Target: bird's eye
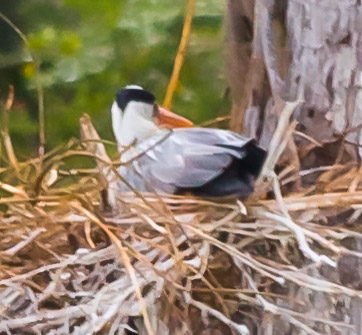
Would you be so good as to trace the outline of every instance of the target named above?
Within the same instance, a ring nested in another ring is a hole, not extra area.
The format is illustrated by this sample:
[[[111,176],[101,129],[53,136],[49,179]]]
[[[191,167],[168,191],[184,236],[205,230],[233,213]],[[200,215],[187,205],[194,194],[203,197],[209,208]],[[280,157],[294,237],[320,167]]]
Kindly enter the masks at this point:
[[[153,106],[153,115],[151,116],[156,117],[159,113],[159,108],[158,104],[155,103]]]

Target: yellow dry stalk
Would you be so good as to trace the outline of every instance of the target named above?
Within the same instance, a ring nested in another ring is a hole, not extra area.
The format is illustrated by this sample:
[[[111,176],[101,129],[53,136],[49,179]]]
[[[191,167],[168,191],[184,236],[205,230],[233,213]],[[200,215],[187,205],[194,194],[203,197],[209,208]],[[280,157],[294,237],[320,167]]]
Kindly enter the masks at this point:
[[[195,7],[195,0],[189,0],[187,4],[186,11],[186,15],[185,19],[181,38],[178,50],[175,58],[173,70],[167,89],[165,98],[163,104],[164,108],[171,108],[173,95],[176,89],[177,84],[179,79],[181,69],[183,64],[187,46],[190,38],[192,21],[194,13]]]

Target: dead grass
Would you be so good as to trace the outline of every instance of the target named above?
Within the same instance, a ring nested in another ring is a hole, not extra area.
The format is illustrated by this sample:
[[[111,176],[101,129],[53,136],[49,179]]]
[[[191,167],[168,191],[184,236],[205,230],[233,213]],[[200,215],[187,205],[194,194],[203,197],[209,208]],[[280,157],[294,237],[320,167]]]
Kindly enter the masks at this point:
[[[88,117],[81,119],[83,143],[76,140],[43,156],[40,169],[38,159],[11,164],[1,169],[0,230],[0,334],[123,334],[137,331],[142,334],[255,334],[259,331],[263,334],[307,333],[312,334],[353,334],[353,306],[360,305],[362,294],[358,267],[343,268],[344,263],[361,264],[361,226],[362,204],[361,170],[353,164],[333,167],[321,172],[315,186],[293,194],[283,195],[279,186],[290,182],[291,171],[283,171],[278,177],[270,171],[264,175],[269,177],[275,200],[252,199],[247,202],[215,202],[187,197],[132,193],[111,195],[116,206],[112,212],[108,207],[105,192],[108,183],[120,182],[116,167],[108,157]],[[91,158],[97,162],[97,168],[80,169],[62,165],[71,156]],[[277,157],[276,152],[268,161],[271,169]],[[320,304],[319,313],[308,312]]]

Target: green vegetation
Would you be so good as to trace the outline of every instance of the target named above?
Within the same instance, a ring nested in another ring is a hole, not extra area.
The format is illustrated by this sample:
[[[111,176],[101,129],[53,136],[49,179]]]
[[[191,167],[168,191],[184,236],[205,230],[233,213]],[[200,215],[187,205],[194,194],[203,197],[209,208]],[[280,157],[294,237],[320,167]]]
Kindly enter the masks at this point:
[[[79,134],[78,118],[85,112],[90,114],[99,132],[104,139],[112,139],[109,109],[116,90],[129,83],[139,84],[153,91],[161,104],[165,94],[182,30],[186,2],[179,0],[174,1],[162,0],[145,1],[139,0],[107,0],[97,1],[75,0],[54,1],[44,0],[1,0],[0,11],[14,23],[27,37],[32,53],[40,64],[39,72],[30,60],[29,51],[17,34],[4,21],[0,19],[0,90],[1,101],[6,101],[8,85],[12,84],[15,88],[15,101],[10,117],[10,130],[17,154],[27,156],[36,153],[38,145],[37,96],[36,87],[39,82],[44,89],[46,142],[47,150]],[[173,110],[190,118],[197,123],[214,117],[229,110],[223,98],[226,85],[222,50],[224,35],[222,27],[224,3],[217,0],[198,0],[197,4],[189,47],[173,103]]]

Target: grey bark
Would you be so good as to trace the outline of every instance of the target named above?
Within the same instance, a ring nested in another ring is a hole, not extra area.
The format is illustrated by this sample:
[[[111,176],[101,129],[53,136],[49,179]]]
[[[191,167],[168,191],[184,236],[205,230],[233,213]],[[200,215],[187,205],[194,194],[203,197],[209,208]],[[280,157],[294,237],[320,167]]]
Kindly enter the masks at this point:
[[[299,123],[298,129],[311,136],[322,144],[331,142],[343,137],[347,142],[345,149],[352,160],[362,155],[362,33],[362,6],[358,0],[302,0],[276,1],[258,0],[254,1],[228,0],[228,67],[229,79],[233,100],[233,106],[231,126],[236,131],[244,131],[249,135],[257,135],[262,145],[267,147],[279,116],[273,115],[271,106],[277,97],[286,100],[295,100],[298,96],[305,101],[304,106],[295,115]],[[252,38],[247,40],[248,33],[246,26],[255,28],[251,32]],[[305,140],[298,139],[301,151],[306,144]],[[257,53],[258,44],[262,50]],[[256,61],[258,66],[252,68]]]
[[[227,69],[233,104],[232,110],[231,129],[256,137],[261,145],[267,149],[279,119],[278,101],[293,101],[299,98],[305,102],[293,115],[298,122],[298,130],[308,136],[312,137],[322,145],[322,150],[304,138],[293,136],[295,141],[302,167],[314,167],[322,165],[331,165],[338,161],[360,161],[362,155],[362,7],[361,0],[227,0]],[[353,324],[354,330],[346,328],[337,334],[362,334],[361,322],[362,312],[361,300],[341,297],[335,301],[324,294],[315,294],[289,284],[288,289],[290,295],[303,302],[306,311],[312,311],[316,317]],[[361,290],[362,260],[352,257],[345,259],[341,259],[337,270],[325,268],[313,269],[313,276],[327,278],[332,281],[341,282],[347,280],[346,285]],[[259,327],[259,334],[300,334],[300,330],[294,328],[283,319],[274,318],[272,323],[267,322]],[[321,325],[317,332],[323,334],[335,334],[333,328]],[[282,306],[295,310],[298,304],[291,303]],[[354,275],[356,280],[348,282],[347,278]],[[355,241],[359,244],[357,250],[361,250],[361,241]]]

